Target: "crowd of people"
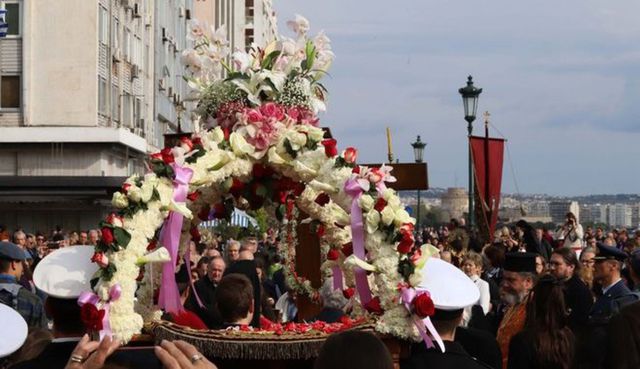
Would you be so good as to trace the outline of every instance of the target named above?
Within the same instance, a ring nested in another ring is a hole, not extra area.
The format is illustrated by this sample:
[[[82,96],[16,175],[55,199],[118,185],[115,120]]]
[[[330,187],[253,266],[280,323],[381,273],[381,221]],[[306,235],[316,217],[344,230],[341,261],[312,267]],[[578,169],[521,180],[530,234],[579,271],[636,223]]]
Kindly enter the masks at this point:
[[[453,220],[446,226],[417,230],[418,242],[432,244],[440,250],[438,258],[464,273],[466,281],[478,288],[479,298],[475,304],[462,305],[452,311],[437,311],[432,320],[447,349],[444,353],[413,344],[410,356],[401,361],[402,368],[434,367],[531,368],[631,368],[640,365],[640,354],[625,340],[640,327],[640,232],[630,235],[627,230],[583,229],[573,214],[568,213],[565,224],[556,230],[537,229],[522,220],[512,226],[499,228],[492,243],[481,244],[473,233],[468,232],[462,220]],[[219,234],[203,243],[191,243],[187,260],[175,275],[185,311],[181,313],[165,314],[164,319],[196,329],[228,329],[241,326],[261,327],[271,323],[297,321],[296,294],[287,285],[276,232],[269,231],[260,237],[224,240]],[[33,278],[33,271],[52,252],[75,245],[95,245],[100,239],[99,231],[74,232],[28,233],[20,229],[10,233],[2,228],[0,237],[0,302],[15,309],[29,325],[29,336],[22,348],[4,360],[5,367],[36,368],[46,360],[48,367],[99,368],[117,347],[118,342],[89,340],[85,334],[74,295],[67,300],[54,297]],[[169,368],[216,367],[186,342],[163,342],[153,352],[158,364]],[[352,341],[355,353],[362,349],[361,361],[375,358],[370,367],[391,367],[390,355],[375,336],[350,332],[327,340],[325,355],[332,355],[332,343]],[[327,281],[319,291],[322,310],[314,319],[331,323],[350,313],[349,299]],[[318,368],[338,367],[334,358],[322,355],[315,363]],[[378,345],[379,357],[365,351]],[[358,354],[350,357],[352,367],[357,365]]]

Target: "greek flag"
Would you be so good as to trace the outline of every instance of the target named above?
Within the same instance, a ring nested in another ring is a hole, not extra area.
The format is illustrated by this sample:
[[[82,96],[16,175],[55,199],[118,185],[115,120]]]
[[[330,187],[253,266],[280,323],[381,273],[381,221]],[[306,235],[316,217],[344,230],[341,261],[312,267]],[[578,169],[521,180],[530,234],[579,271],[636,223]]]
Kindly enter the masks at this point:
[[[7,12],[4,1],[0,1],[0,38],[6,37],[8,29],[8,25],[6,22],[6,14]]]
[[[258,227],[257,221],[246,213],[247,212],[237,209],[235,209],[231,216],[231,220],[230,224],[236,226],[242,227],[244,228],[248,228],[250,224],[254,227]],[[200,226],[208,228],[212,228],[220,224],[223,220],[215,219],[207,221],[201,223]]]

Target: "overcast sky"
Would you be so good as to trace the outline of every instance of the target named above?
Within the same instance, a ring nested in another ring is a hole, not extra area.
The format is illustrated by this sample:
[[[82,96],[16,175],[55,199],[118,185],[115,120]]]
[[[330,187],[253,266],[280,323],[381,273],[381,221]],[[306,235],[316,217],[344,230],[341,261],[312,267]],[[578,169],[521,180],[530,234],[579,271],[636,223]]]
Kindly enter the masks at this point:
[[[322,125],[330,127],[341,148],[352,146],[359,148],[361,162],[383,161],[386,157],[385,126],[391,126],[395,154],[402,162],[414,160],[410,145],[419,133],[428,144],[425,152],[431,187],[467,186],[467,168],[466,124],[458,88],[464,86],[467,75],[472,74],[477,86],[483,88],[478,113],[490,111],[493,125],[507,138],[510,155],[506,155],[503,179],[504,192],[516,193],[516,185],[507,160],[510,156],[520,192],[566,195],[640,192],[640,23],[640,2],[636,0],[574,0],[525,2],[509,0],[474,1],[434,0],[274,0],[282,33],[291,35],[284,22],[298,13],[310,19],[312,35],[323,28],[331,39],[337,56],[326,82],[330,95],[328,112],[322,116]],[[480,117],[475,123],[474,133],[483,133]]]

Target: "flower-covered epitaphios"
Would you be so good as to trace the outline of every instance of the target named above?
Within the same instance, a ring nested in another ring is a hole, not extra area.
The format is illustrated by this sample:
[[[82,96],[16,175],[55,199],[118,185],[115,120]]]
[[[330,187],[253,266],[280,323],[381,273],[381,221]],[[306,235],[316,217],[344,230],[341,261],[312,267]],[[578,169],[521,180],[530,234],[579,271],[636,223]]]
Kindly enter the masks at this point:
[[[357,313],[375,317],[377,330],[403,338],[420,339],[413,322],[414,315],[430,314],[430,306],[425,296],[406,306],[401,297],[401,291],[418,286],[420,271],[431,251],[416,246],[413,234],[415,220],[408,214],[395,191],[385,185],[395,181],[390,167],[369,168],[357,164],[358,150],[352,147],[343,148],[320,128],[318,114],[326,109],[327,91],[320,82],[334,58],[329,38],[322,32],[313,37],[309,35],[309,22],[299,15],[289,25],[296,35],[292,38],[284,37],[265,46],[252,46],[248,52],[230,50],[223,29],[211,29],[196,21],[190,22],[189,37],[194,46],[183,51],[182,58],[197,105],[195,112],[206,129],[149,156],[149,174],[131,176],[113,196],[113,206],[118,210],[101,224],[103,237],[92,258],[101,268],[95,290],[99,306],[109,303],[108,321],[113,334],[125,341],[140,331],[144,320],[160,319],[155,297],[170,305],[172,275],[166,273],[186,254],[189,240],[200,237],[198,223],[211,219],[229,219],[234,209],[270,209],[282,224],[280,252],[285,256],[288,282],[298,292],[318,297],[309,281],[296,273],[294,264],[297,224],[306,223],[320,240],[324,275],[332,277],[334,286],[353,302]],[[332,326],[304,326],[274,326],[273,330],[308,329],[333,330]],[[119,299],[110,298],[109,291],[115,285],[119,286]],[[142,266],[145,272],[139,286],[136,281]],[[96,314],[87,309],[86,315],[95,323]]]

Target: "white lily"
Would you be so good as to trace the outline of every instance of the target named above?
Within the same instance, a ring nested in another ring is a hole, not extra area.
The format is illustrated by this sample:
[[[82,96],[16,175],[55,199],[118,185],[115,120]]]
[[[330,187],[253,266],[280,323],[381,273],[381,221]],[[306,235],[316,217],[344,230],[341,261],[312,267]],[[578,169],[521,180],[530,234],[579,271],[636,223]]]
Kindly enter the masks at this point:
[[[136,264],[139,266],[149,263],[164,263],[172,260],[168,251],[165,247],[160,247],[152,252],[142,256],[137,259]]]
[[[354,254],[351,255],[345,259],[344,264],[352,268],[357,267],[369,272],[375,272],[376,270],[375,266],[364,261],[359,258]]]
[[[172,199],[168,207],[168,210],[173,211],[179,213],[188,219],[192,219],[193,215],[191,211],[186,205],[184,202],[182,202],[178,203],[173,200]]]

